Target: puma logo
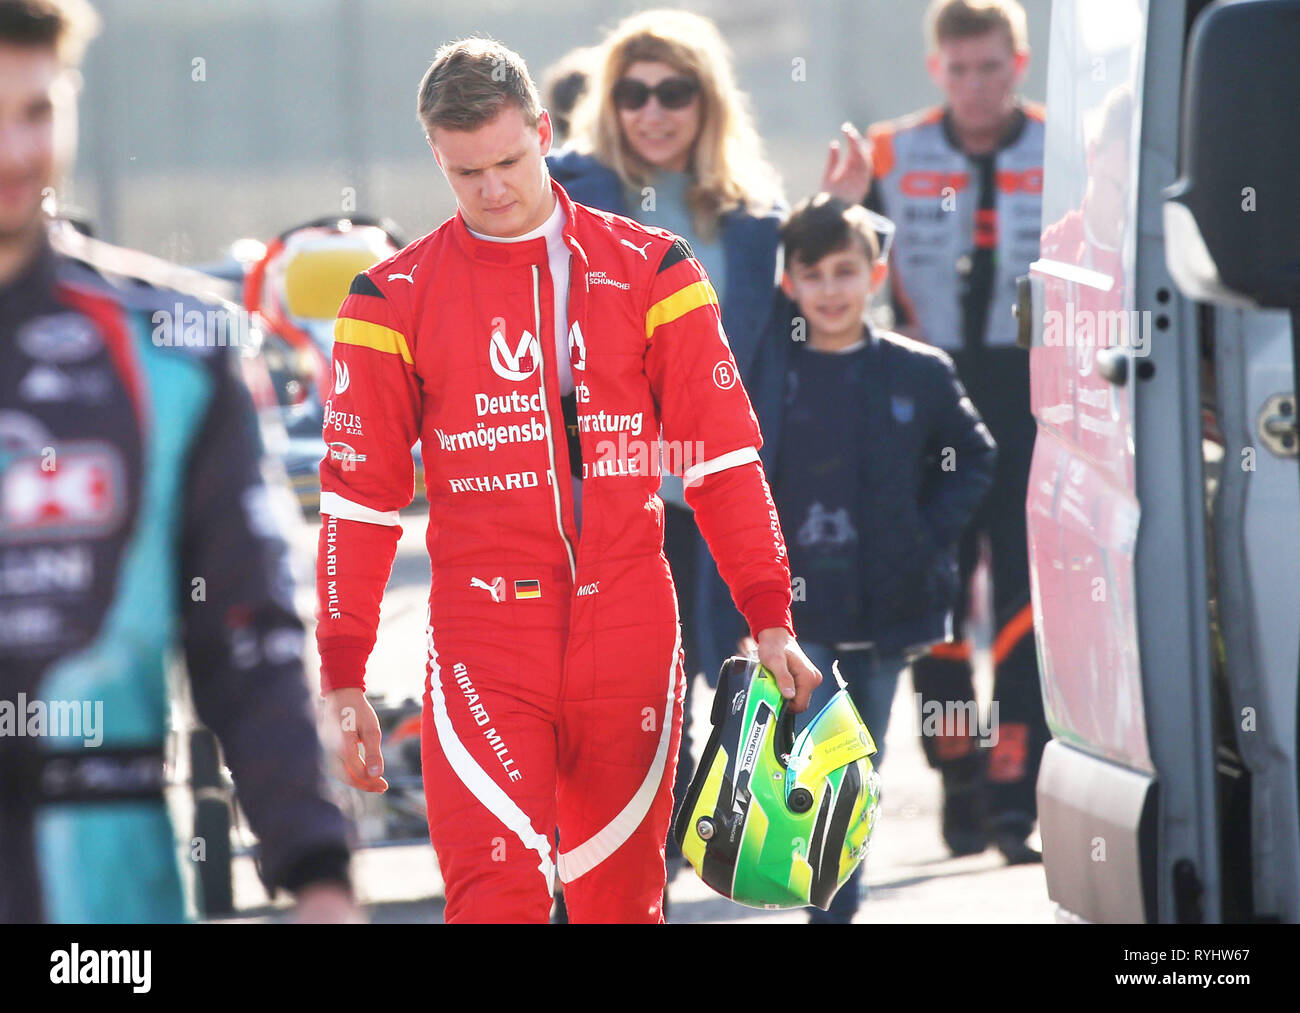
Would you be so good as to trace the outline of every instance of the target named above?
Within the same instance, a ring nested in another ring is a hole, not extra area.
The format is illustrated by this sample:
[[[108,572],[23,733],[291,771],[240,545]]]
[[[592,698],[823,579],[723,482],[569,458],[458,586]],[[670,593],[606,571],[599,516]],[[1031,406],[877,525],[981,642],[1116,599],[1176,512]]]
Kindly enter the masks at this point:
[[[418,268],[418,264],[412,267],[411,272],[407,274],[397,273],[392,273],[388,275],[388,281],[391,282],[398,279],[406,280],[413,285],[414,281],[413,277],[414,271]]]
[[[620,240],[620,242],[639,253],[643,259],[648,261],[648,257],[645,251],[651,243],[653,241],[649,241],[640,248],[625,238]]]
[[[487,590],[492,597],[494,602],[503,602],[505,598],[505,582],[503,577],[494,578],[490,584],[478,578],[471,578],[470,584],[471,588]]]

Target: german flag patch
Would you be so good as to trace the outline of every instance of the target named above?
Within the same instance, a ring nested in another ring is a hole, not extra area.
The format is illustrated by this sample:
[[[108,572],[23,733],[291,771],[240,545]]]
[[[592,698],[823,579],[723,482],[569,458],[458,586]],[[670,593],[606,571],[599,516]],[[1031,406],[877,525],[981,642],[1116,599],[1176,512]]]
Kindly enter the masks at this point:
[[[516,580],[514,583],[515,595],[516,600],[529,599],[535,599],[541,597],[540,582],[537,580]]]

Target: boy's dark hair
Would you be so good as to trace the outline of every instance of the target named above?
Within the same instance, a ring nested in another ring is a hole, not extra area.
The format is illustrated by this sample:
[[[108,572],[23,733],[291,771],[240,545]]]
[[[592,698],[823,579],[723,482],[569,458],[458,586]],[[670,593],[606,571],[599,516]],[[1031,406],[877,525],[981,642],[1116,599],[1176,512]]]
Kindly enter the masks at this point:
[[[794,209],[781,227],[780,234],[787,264],[797,261],[809,267],[829,254],[845,250],[855,238],[873,266],[880,256],[880,241],[865,209],[824,192],[802,200]]]
[[[79,63],[86,45],[98,31],[99,20],[92,7],[84,0],[0,0],[0,44],[53,49],[63,65],[74,66]]]
[[[428,134],[438,127],[451,130],[468,131],[476,129],[495,117],[508,101],[519,107],[527,126],[536,126],[542,111],[540,97],[523,59],[517,53],[495,40],[473,37],[442,45],[421,81],[418,102],[418,116]]]

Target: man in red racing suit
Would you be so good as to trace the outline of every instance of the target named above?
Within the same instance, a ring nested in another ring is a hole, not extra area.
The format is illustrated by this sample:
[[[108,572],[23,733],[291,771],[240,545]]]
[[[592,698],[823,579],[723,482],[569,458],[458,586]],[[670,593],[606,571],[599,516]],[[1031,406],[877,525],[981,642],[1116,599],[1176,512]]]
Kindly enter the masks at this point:
[[[413,499],[412,444],[421,439],[430,513],[426,542],[432,563],[422,755],[430,828],[446,887],[446,921],[547,921],[558,870],[572,921],[660,921],[666,838],[685,687],[676,597],[663,550],[663,504],[657,497],[660,426],[668,460],[679,462],[699,525],[766,661],[800,710],[821,676],[792,641],[790,577],[780,525],[758,457],[760,433],[725,337],[713,288],[685,242],[673,234],[571,202],[540,161],[550,143],[550,120],[541,109],[535,126],[518,103],[507,102],[478,130],[431,129],[431,144],[458,198],[458,213],[439,228],[356,278],[336,322],[334,394],[326,410],[318,574],[323,689],[341,720],[344,692],[361,688],[400,529],[397,512]],[[516,231],[480,232],[480,193],[492,190],[497,169],[505,183],[487,206],[537,208]],[[345,757],[357,783],[375,788],[377,737],[359,734]],[[455,43],[499,60],[522,60],[497,43]],[[557,308],[553,272],[568,263],[567,303]],[[527,148],[523,171],[496,158],[518,142]],[[366,746],[365,772],[354,753]]]

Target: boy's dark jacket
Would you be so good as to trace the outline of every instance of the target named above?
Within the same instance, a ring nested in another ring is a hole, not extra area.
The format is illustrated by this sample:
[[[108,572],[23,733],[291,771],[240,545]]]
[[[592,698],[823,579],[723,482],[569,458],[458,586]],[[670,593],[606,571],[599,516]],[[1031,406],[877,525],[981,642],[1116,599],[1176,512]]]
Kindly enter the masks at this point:
[[[945,638],[958,589],[957,547],[961,534],[993,482],[997,446],[955,373],[951,358],[940,349],[892,333],[873,331],[862,400],[870,414],[869,431],[882,436],[859,448],[859,474],[845,479],[861,481],[860,516],[853,520],[859,535],[860,567],[875,643],[881,654],[894,654],[908,647]],[[770,482],[780,476],[780,453],[787,377],[798,347],[792,336],[798,308],[778,290],[774,298],[772,319],[747,386],[765,439],[761,455]],[[711,638],[725,651],[732,651],[744,628],[724,586],[716,578],[701,588],[697,621],[711,627]],[[820,639],[825,633],[796,626],[796,633],[808,640]],[[911,403],[909,411],[893,411],[892,398]],[[948,471],[943,468],[945,447],[954,450]]]

